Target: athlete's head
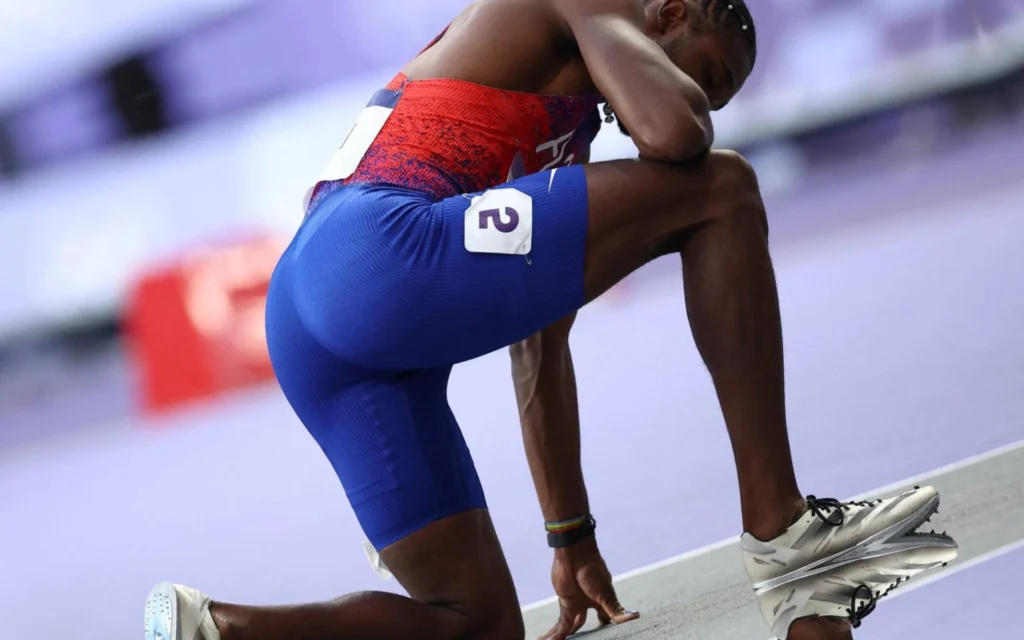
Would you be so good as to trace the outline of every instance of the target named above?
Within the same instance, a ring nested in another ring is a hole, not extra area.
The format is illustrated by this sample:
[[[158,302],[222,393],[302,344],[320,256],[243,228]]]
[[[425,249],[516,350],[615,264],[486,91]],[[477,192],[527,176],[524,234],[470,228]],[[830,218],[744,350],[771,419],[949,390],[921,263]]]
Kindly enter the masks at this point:
[[[675,64],[697,82],[706,93],[714,109],[720,109],[737,93],[751,72],[756,58],[756,33],[753,20],[744,0],[646,0],[647,26],[649,34],[666,52]]]

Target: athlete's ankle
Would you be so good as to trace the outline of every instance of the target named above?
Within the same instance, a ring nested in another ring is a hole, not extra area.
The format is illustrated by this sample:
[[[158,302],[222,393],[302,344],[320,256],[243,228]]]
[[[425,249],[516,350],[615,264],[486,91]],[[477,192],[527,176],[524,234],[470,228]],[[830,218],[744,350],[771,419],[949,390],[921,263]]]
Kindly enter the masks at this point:
[[[245,626],[238,623],[237,616],[230,605],[225,605],[215,602],[211,602],[209,609],[210,614],[220,635],[220,640],[242,640],[244,637],[243,628]]]
[[[848,621],[828,618],[813,617],[801,619],[794,622],[790,628],[787,640],[852,640],[852,629]]]
[[[770,509],[766,509],[749,518],[744,513],[744,528],[749,534],[762,541],[772,540],[782,534],[806,513],[808,507],[805,499],[801,495],[777,501],[777,507]]]

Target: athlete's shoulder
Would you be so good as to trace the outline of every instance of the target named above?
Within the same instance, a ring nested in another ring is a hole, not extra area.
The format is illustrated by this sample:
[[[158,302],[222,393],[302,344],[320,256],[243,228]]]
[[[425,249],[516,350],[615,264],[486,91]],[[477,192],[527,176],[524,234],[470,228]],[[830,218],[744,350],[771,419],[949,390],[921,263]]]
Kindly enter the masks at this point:
[[[645,0],[538,0],[550,5],[553,11],[571,27],[579,22],[593,18],[602,19],[610,16],[627,19],[632,22],[642,23],[645,15]]]
[[[479,0],[462,13],[459,18],[472,17],[488,34],[500,38],[557,40],[571,37],[571,30],[565,20],[561,0]]]
[[[447,77],[525,93],[572,94],[578,92],[580,82],[566,82],[577,77],[578,73],[565,74],[568,68],[581,64],[581,59],[570,30],[555,10],[554,0],[481,0],[469,6],[454,19],[441,38],[407,65],[403,71],[411,78]]]

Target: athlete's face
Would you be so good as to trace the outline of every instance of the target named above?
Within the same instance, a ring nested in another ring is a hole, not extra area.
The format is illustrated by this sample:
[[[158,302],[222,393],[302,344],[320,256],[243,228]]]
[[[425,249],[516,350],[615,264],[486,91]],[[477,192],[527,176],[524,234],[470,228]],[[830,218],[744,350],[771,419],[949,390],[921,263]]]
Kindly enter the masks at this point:
[[[664,49],[676,66],[693,79],[705,92],[713,110],[721,109],[737,94],[752,70],[753,62],[751,49],[742,31],[733,24],[726,26],[711,23],[711,18],[703,14],[697,5],[686,0],[664,0],[651,3],[649,16],[654,39]]]

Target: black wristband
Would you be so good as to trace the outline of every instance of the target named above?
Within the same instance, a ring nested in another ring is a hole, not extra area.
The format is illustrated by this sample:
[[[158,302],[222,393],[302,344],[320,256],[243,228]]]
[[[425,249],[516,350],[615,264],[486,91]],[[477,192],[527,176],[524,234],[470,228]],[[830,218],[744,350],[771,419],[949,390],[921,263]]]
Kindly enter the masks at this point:
[[[594,537],[596,528],[596,520],[591,516],[587,516],[584,522],[578,527],[567,531],[557,532],[548,531],[547,536],[549,547],[554,548],[564,548],[572,546],[590,538]]]

